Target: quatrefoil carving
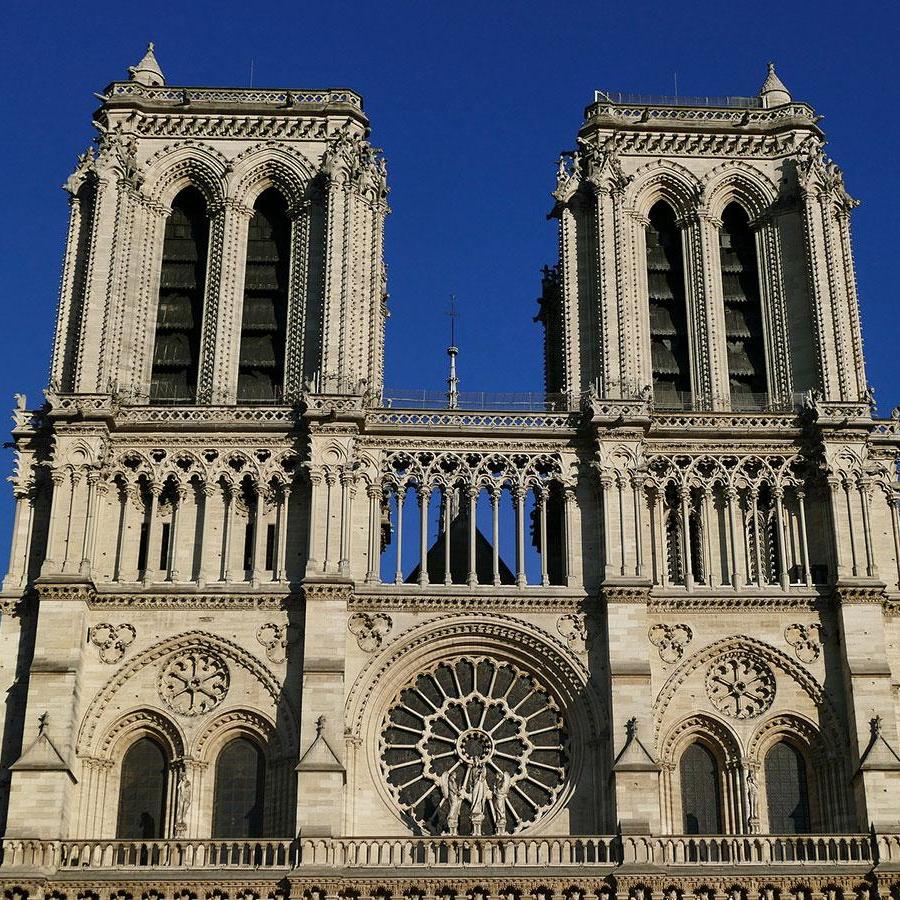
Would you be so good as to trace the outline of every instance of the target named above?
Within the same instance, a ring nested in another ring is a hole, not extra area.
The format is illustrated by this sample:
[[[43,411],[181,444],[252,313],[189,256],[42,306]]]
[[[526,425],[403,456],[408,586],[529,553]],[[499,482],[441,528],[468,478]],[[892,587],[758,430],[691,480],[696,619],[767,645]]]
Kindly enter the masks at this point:
[[[269,660],[277,664],[284,663],[286,659],[287,635],[287,626],[274,623],[265,623],[258,628],[256,635],[258,641],[265,649],[266,655]]]
[[[381,613],[370,614],[360,612],[352,614],[348,621],[348,629],[356,636],[358,645],[364,652],[374,652],[382,646],[385,636],[390,632],[393,622],[389,615]]]
[[[136,637],[136,629],[131,625],[126,623],[118,625],[106,623],[100,623],[90,628],[88,634],[89,641],[99,648],[99,657],[102,662],[108,664],[114,664],[121,660],[127,649]]]
[[[676,663],[682,658],[686,646],[692,640],[693,632],[687,624],[678,624],[672,625],[659,623],[652,626],[649,631],[648,636],[652,644],[657,647],[660,658],[667,663]]]
[[[789,645],[793,647],[796,657],[805,663],[811,663],[817,660],[821,652],[821,644],[824,632],[823,627],[818,623],[813,623],[809,625],[796,623],[788,625],[785,629],[784,636]]]

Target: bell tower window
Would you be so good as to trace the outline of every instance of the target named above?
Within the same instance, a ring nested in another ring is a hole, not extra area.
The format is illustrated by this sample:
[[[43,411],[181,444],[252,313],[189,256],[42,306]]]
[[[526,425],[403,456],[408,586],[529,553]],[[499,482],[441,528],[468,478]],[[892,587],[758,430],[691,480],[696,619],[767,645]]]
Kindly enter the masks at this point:
[[[171,214],[166,222],[164,240],[150,390],[150,401],[169,403],[189,403],[195,400],[206,278],[208,235],[209,228],[205,199],[196,188],[185,188],[173,201]]]
[[[738,203],[730,203],[723,212],[720,234],[720,252],[729,381],[732,401],[740,404],[763,399],[767,392],[767,383],[758,268],[755,240],[746,211]]]
[[[676,222],[674,210],[664,201],[658,201],[650,211],[646,238],[651,357],[654,397],[658,404],[681,406],[684,398],[691,391],[687,327],[685,279],[681,234]]]
[[[237,396],[238,402],[262,402],[280,400],[283,387],[289,269],[290,227],[285,200],[277,191],[268,188],[258,199],[249,225]]]

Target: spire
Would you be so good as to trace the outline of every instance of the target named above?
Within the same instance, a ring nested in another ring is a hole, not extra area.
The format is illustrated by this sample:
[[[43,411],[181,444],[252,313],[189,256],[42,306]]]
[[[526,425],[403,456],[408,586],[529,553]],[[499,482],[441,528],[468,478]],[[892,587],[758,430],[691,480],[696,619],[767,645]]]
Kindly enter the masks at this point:
[[[130,80],[149,86],[161,86],[165,84],[165,79],[156,59],[154,51],[154,42],[149,42],[147,48],[146,53],[136,66],[129,67]]]
[[[774,62],[768,62],[767,76],[760,90],[759,96],[762,98],[764,108],[771,108],[783,105],[792,101],[791,94],[776,73]]]
[[[449,315],[451,322],[451,340],[447,352],[450,362],[448,382],[448,408],[453,409],[458,408],[459,398],[459,380],[457,376],[456,365],[456,358],[458,354],[455,337],[455,323],[458,316],[455,303],[455,295],[451,295]]]

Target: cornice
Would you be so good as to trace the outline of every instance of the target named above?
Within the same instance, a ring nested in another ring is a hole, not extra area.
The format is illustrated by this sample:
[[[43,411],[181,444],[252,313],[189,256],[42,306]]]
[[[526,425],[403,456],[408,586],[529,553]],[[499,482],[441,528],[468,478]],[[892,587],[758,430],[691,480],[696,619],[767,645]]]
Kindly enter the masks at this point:
[[[383,586],[373,590],[358,588],[348,600],[348,609],[356,611],[384,611],[425,613],[504,612],[583,612],[590,603],[590,598],[582,591],[569,591],[538,588],[524,592],[513,588],[506,591],[485,586],[472,589],[462,588],[466,593],[443,590],[437,585],[432,591],[412,586],[410,592],[400,588],[396,590],[385,590]]]

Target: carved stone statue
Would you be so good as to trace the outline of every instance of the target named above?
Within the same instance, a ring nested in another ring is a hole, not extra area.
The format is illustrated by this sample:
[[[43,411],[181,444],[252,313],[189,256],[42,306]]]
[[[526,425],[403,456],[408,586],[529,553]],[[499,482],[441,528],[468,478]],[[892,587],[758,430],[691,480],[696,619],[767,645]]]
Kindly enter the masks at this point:
[[[483,763],[477,762],[469,769],[467,790],[468,798],[471,804],[471,815],[473,827],[473,834],[478,835],[483,834],[483,825],[485,813],[485,807],[488,801],[490,793],[487,778],[486,768]]]
[[[463,799],[463,793],[459,770],[452,770],[444,773],[440,778],[440,787],[444,801],[447,805],[446,822],[447,830],[450,835],[458,835],[459,816]]]
[[[503,773],[496,777],[493,789],[491,805],[497,835],[507,833],[507,811],[506,806],[509,793],[511,786],[511,779],[508,773]]]
[[[758,833],[759,827],[759,786],[756,775],[752,770],[746,776],[747,789],[749,820],[750,829],[751,833]]]

